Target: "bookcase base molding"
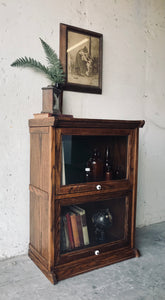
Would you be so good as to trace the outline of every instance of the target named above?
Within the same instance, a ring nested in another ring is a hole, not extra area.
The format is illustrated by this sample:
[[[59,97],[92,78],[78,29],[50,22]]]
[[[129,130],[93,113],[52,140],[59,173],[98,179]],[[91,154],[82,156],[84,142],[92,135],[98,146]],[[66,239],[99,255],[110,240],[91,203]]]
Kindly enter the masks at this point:
[[[139,251],[135,248],[133,249],[126,247],[119,250],[116,250],[101,254],[98,256],[91,259],[91,257],[85,258],[74,262],[73,260],[72,262],[62,265],[60,265],[49,271],[43,262],[42,263],[43,258],[40,257],[39,253],[37,254],[35,250],[30,247],[29,250],[29,256],[32,260],[39,268],[44,274],[53,284],[57,284],[59,282],[58,281],[66,279],[80,274],[100,268],[116,263],[136,257],[139,257],[140,255]]]
[[[46,264],[45,261],[43,257],[38,253],[37,252],[30,244],[29,247],[28,255],[31,259],[43,273],[49,280],[52,284],[57,284],[57,278],[55,272],[51,271],[53,270],[48,270],[47,262]]]
[[[102,120],[84,119],[62,116],[47,116],[42,114],[29,121],[30,139],[30,239],[28,255],[50,281],[54,284],[61,280],[89,271],[126,260],[140,255],[135,246],[135,232],[138,150],[139,128],[144,126],[144,121]]]

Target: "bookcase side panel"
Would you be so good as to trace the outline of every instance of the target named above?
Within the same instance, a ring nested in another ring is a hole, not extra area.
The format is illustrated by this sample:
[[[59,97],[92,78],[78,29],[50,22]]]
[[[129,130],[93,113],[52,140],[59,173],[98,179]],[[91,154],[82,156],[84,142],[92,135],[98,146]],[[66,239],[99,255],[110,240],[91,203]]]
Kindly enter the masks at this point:
[[[48,266],[49,271],[51,271],[51,270],[54,265],[54,261],[55,241],[56,238],[55,233],[55,219],[57,212],[55,212],[55,197],[56,177],[55,171],[56,155],[56,139],[55,128],[53,127],[49,127],[49,135],[50,135],[48,148],[49,148],[50,157],[49,160],[50,165],[49,178],[50,176],[49,183],[49,198],[48,217],[48,226],[49,230],[48,235],[49,251]]]
[[[54,264],[54,219],[55,215],[54,204],[55,175],[55,132],[54,127],[50,126],[48,127],[36,127],[30,128],[30,197],[30,235],[29,256],[32,253],[35,258],[39,260],[42,266],[46,267],[49,272]]]
[[[135,240],[135,232],[136,212],[136,208],[137,188],[137,182],[138,162],[138,144],[139,132],[139,128],[137,128],[133,130],[129,137],[128,144],[129,152],[128,150],[129,155],[128,160],[128,178],[130,183],[132,187],[132,203],[131,222],[131,247],[134,248]]]
[[[49,128],[47,127],[38,127],[34,128],[30,128],[30,184],[44,191],[49,192],[49,188],[50,168],[50,154],[48,145],[49,143]]]
[[[35,188],[30,188],[30,247],[34,249],[35,253],[36,253],[43,258],[43,263],[46,267],[47,266],[48,254],[48,221],[49,223],[48,216],[48,194],[39,190]]]
[[[134,130],[133,137],[133,142],[132,151],[131,168],[131,172],[132,172],[131,176],[132,182],[131,182],[133,186],[132,193],[132,219],[131,236],[131,245],[133,249],[135,246],[135,233],[136,215],[136,211],[137,193],[137,183],[138,165],[138,155],[139,137],[139,128],[137,128]]]

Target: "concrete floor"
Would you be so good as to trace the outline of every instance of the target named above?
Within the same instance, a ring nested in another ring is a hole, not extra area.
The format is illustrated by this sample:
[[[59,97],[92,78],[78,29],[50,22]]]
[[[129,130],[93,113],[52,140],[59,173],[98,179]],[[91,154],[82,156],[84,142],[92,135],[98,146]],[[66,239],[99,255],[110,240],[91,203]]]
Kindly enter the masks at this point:
[[[56,286],[52,285],[34,264],[26,255],[13,258],[0,262],[0,300],[37,300],[35,299],[45,300],[49,299],[60,300],[64,299],[71,300],[73,299],[78,300],[136,300],[165,300],[165,222],[152,225],[137,230],[136,239],[137,248],[141,251],[141,258],[135,258],[93,271],[66,280],[59,282]]]

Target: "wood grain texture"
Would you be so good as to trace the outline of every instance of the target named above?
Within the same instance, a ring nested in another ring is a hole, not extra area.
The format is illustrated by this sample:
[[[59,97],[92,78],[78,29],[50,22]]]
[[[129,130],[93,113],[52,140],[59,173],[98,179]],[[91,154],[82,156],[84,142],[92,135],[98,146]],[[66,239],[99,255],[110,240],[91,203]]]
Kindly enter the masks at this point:
[[[100,128],[119,129],[134,129],[138,127],[143,127],[145,122],[143,121],[125,121],[118,120],[90,119],[66,118],[56,118],[55,123],[55,127],[62,128]]]
[[[67,42],[66,35],[67,35],[66,28],[65,24],[60,24],[60,47],[59,51],[60,55],[60,59],[63,69],[66,73],[66,67],[67,69],[66,62],[66,56],[67,54],[64,49],[68,48],[67,47],[66,42]]]
[[[55,182],[56,178],[55,173],[55,132],[53,128],[51,127],[49,127],[49,143],[47,146],[49,150],[49,167],[50,165],[49,174],[49,199],[48,214],[47,219],[48,217],[48,257],[49,255],[48,262],[48,266],[49,270],[51,270],[53,265],[54,265],[54,258],[55,258],[54,254],[54,250],[55,230],[55,225],[54,227],[55,221],[55,203],[54,199],[55,191]]]
[[[131,175],[130,180],[132,184],[133,188],[132,189],[132,214],[131,239],[131,247],[134,248],[135,244],[135,233],[136,215],[136,211],[137,193],[137,183],[138,165],[138,152],[139,134],[139,128],[137,128],[134,130],[133,137],[132,154],[131,165],[130,163]]]
[[[36,127],[34,128],[30,128],[30,186],[29,185],[30,193],[30,243],[31,247],[37,251],[35,254],[36,258],[39,255],[47,260],[47,268],[49,272],[54,264],[54,220],[55,216],[54,201],[55,179],[55,130],[51,127]]]
[[[65,116],[66,117],[60,116],[54,116],[49,118],[41,119],[33,119],[29,120],[29,126],[32,127],[38,127],[36,126],[42,127],[49,126],[53,126],[57,128],[99,128],[120,129],[134,129],[138,127],[143,127],[145,123],[144,119],[139,121],[137,120],[133,121],[127,120],[117,120],[97,119],[89,119],[73,118]]]
[[[77,260],[71,262],[63,265],[56,266],[54,269],[58,281],[86,272],[109,265],[126,260],[131,258],[136,257],[136,253],[135,249],[127,248],[129,247],[125,247],[109,252],[102,253],[97,256],[93,254],[93,258],[89,257],[87,257]]]
[[[30,131],[30,231],[29,256],[47,277],[53,283],[69,277],[130,258],[140,256],[139,251],[134,247],[135,243],[136,198],[137,185],[138,150],[139,128],[144,126],[144,121],[99,120],[87,119],[79,119],[67,117],[59,117],[51,116],[43,119],[35,119],[29,121]],[[110,137],[110,144],[113,155],[113,159],[115,167],[119,163],[126,175],[124,179],[117,180],[101,181],[101,191],[96,189],[97,182],[84,183],[61,186],[61,161],[62,157],[61,152],[62,148],[61,141],[61,136],[65,135],[90,136],[96,136]],[[111,207],[113,213],[116,217],[112,233],[116,235],[119,239],[96,245],[92,244],[63,254],[60,251],[61,212],[64,206],[75,205],[80,204],[87,209],[88,220],[92,212],[93,207]],[[97,256],[93,253],[99,248],[100,254]]]
[[[49,156],[50,158],[49,147],[46,146],[49,144],[49,139],[48,128],[40,128],[40,131],[39,129],[34,131],[34,130],[31,131],[30,140],[30,184],[44,191],[49,191],[49,182],[50,172],[49,174],[50,168],[50,161]]]
[[[32,260],[38,267],[49,280],[52,284],[56,284],[57,282],[57,280],[56,275],[54,271],[49,271],[47,267],[45,267],[44,263],[43,265],[42,259],[41,259],[39,254],[36,252],[34,250],[30,245],[29,248],[28,254],[29,256]]]
[[[43,257],[48,260],[48,195],[47,193],[37,189],[37,188],[32,187],[34,188],[30,188],[30,243],[36,250]]]
[[[98,194],[102,192],[112,191],[116,191],[128,189],[131,187],[130,182],[127,180],[120,180],[120,182],[117,180],[113,180],[109,181],[103,181],[99,182],[101,186],[101,190],[97,190],[97,188],[98,182],[93,182],[78,184],[77,185],[73,184],[68,185],[64,186],[57,185],[56,188],[56,192],[58,195],[63,194],[71,194],[88,192],[88,191],[97,193]]]

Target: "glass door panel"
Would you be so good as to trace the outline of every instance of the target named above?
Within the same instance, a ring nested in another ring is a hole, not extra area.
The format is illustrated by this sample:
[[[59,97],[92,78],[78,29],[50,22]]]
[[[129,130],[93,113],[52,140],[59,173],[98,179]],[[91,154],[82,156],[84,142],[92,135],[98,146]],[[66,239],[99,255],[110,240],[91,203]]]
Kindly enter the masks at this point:
[[[97,136],[91,135],[87,136],[79,135],[62,135],[62,148],[61,171],[61,184],[62,186],[81,183],[98,181],[117,180],[125,179],[127,176],[127,154],[128,136]]]
[[[61,206],[61,215],[60,238],[61,243],[60,248],[60,253],[62,254],[73,251],[87,248],[97,246],[101,246],[107,244],[112,245],[115,243],[128,240],[129,225],[130,219],[130,206],[129,197],[124,197],[106,200],[94,201],[86,203],[82,203],[74,205],[66,206]]]

